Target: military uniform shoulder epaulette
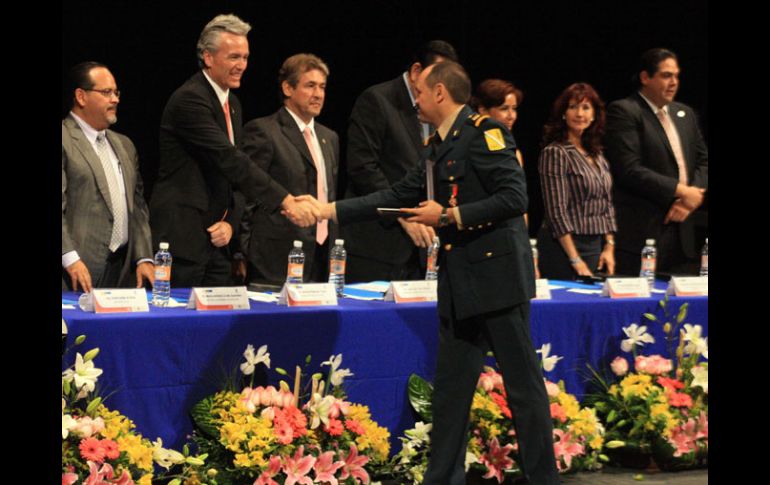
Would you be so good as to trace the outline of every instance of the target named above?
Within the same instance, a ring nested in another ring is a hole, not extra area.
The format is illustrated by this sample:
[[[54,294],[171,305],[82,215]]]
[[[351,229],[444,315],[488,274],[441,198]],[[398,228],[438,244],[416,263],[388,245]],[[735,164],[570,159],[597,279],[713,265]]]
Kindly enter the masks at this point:
[[[481,115],[477,113],[473,113],[475,114],[470,115],[468,119],[468,124],[472,124],[476,127],[478,128],[484,120],[489,118],[489,115]]]

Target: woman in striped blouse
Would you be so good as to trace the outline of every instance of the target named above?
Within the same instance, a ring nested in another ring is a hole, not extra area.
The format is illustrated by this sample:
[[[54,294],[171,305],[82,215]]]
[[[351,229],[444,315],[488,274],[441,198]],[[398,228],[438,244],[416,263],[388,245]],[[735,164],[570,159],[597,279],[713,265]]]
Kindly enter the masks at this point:
[[[603,270],[608,275],[614,274],[615,267],[614,248],[614,233],[617,227],[611,193],[612,181],[607,160],[603,157],[601,142],[605,124],[605,107],[595,90],[587,83],[575,83],[566,88],[554,102],[550,120],[545,124],[543,145],[538,164],[545,210],[544,222],[538,234],[539,264],[542,278],[572,280],[578,275],[592,276],[594,270]]]

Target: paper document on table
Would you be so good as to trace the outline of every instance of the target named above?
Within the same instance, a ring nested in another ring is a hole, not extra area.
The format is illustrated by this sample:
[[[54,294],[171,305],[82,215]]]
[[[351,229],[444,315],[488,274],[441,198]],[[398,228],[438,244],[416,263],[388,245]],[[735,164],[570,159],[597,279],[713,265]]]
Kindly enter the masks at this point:
[[[389,287],[389,282],[383,281],[374,281],[374,282],[345,285],[343,292],[344,296],[352,299],[372,301],[373,300],[382,300]]]
[[[69,310],[74,310],[75,308],[76,307],[72,304],[62,304],[62,310],[66,309]]]
[[[593,294],[600,295],[603,291],[599,289],[597,290],[585,289],[581,289],[576,288],[572,289],[568,289],[567,292],[569,292],[581,294]]]
[[[346,285],[346,287],[367,291],[383,293],[383,294],[387,292],[390,286],[390,282],[386,281],[372,281],[374,282],[362,283],[358,283]]]
[[[186,301],[186,300],[183,302],[173,298],[174,297],[169,297],[167,308],[181,307],[185,307],[187,302]]]
[[[250,300],[269,303],[278,303],[278,294],[273,294],[261,292],[249,291],[247,293]]]

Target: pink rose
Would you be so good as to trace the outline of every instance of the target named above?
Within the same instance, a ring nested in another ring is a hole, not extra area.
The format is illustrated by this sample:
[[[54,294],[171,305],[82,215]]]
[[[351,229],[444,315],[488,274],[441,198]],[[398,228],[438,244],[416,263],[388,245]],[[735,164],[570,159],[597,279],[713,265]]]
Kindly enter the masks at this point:
[[[616,357],[613,361],[610,366],[615,375],[620,376],[627,374],[629,367],[628,362],[625,358],[621,357]]]
[[[654,355],[649,357],[641,356],[636,356],[635,365],[637,371],[652,375],[659,375],[671,372],[673,368],[671,360],[666,359],[659,355]]]
[[[554,397],[552,398],[558,397],[558,396],[561,391],[558,385],[546,380],[545,383],[546,390],[549,397]]]
[[[89,438],[105,429],[105,425],[103,420],[100,416],[93,420],[89,415],[81,418],[77,419],[77,424],[70,428],[70,431],[76,435],[83,438]]]

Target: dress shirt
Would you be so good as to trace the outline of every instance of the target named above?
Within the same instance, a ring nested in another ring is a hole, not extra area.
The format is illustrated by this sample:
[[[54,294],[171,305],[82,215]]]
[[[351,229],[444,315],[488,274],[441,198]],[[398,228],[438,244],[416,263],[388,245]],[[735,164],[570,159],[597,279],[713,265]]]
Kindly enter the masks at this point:
[[[403,79],[408,93],[410,98],[411,104],[414,108],[416,105],[416,101],[413,94],[409,84],[408,79],[407,72],[403,72]],[[430,126],[428,123],[424,123],[420,121],[421,131],[421,139],[424,140],[430,135]],[[417,118],[417,111],[415,108],[415,115]]]
[[[324,158],[323,153],[314,129],[314,119],[311,119],[309,123],[304,123],[304,121],[287,107],[285,108],[296,122],[301,133],[304,133],[306,127],[309,127],[312,135],[312,141],[316,157],[317,155],[319,162],[323,165],[323,169],[316,175],[321,178],[323,185],[323,189],[327,195],[327,201],[328,199],[328,185],[326,177],[326,162]]]
[[[595,165],[588,161],[573,144],[553,142],[544,148],[539,157],[539,170],[546,218],[553,236],[557,238],[569,233],[581,235],[593,235],[613,233],[617,231],[617,226],[614,207],[612,203],[612,181],[608,163],[602,154],[594,157]]]
[[[203,74],[214,90],[218,100],[224,112],[224,104],[228,101],[229,97],[229,89],[224,90],[215,82],[211,78],[205,70],[202,70]],[[228,139],[230,137],[230,133],[234,133],[231,121],[228,133]],[[234,144],[234,139],[229,140]],[[226,122],[229,121],[229,117],[226,118]]]
[[[119,199],[123,205],[123,210],[126,215],[123,231],[124,238],[121,242],[121,246],[127,244],[129,235],[128,226],[129,213],[127,207],[126,191],[120,163],[108,139],[105,138],[107,142],[108,151],[111,164],[115,174],[122,195]],[[96,144],[96,140],[99,134],[104,134],[104,131],[99,132],[92,127],[84,120],[71,111],[70,114],[80,127],[93,149],[96,155],[98,152]],[[76,251],[71,251],[62,255],[62,267],[66,268],[78,261],[80,258]]]
[[[674,124],[669,111],[669,105],[666,105],[660,108],[654,104],[639,91],[639,94],[646,102],[657,118],[658,116],[658,112],[661,108],[663,110],[668,121],[668,124],[671,129],[671,135],[674,139],[674,143],[680,146],[682,146],[680,138],[675,124]],[[683,158],[682,163],[686,163]],[[685,169],[685,178],[686,176],[686,167]],[[686,184],[686,180],[682,182]],[[672,145],[672,151],[673,149],[673,143]],[[682,152],[682,158],[684,155]]]

